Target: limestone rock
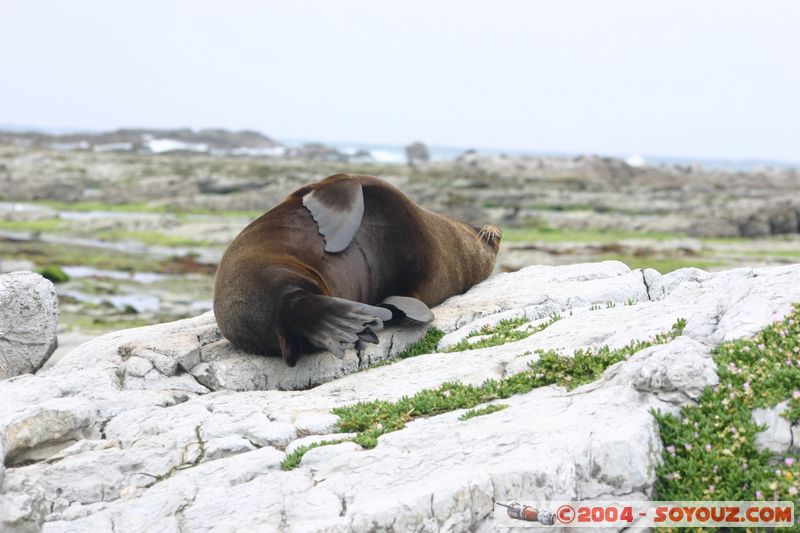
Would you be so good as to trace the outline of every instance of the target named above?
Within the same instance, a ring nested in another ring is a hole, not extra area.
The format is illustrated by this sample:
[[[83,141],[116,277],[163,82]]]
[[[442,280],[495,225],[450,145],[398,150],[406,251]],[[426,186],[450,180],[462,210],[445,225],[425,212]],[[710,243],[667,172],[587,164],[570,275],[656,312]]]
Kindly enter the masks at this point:
[[[790,421],[782,416],[782,414],[788,406],[788,402],[782,402],[772,408],[768,409],[759,408],[753,410],[752,417],[755,423],[761,425],[766,426],[764,430],[756,435],[756,444],[759,449],[765,449],[777,454],[783,454],[787,452],[793,444],[793,433]],[[798,443],[794,443],[796,449]]]
[[[26,373],[33,373],[41,367],[57,347],[58,303],[56,293],[52,283],[35,273],[23,271],[0,275],[0,380]]]
[[[424,328],[381,331],[381,343],[369,352],[350,352],[342,362],[327,354],[308,355],[295,369],[284,369],[280,360],[241,354],[220,337],[211,313],[187,320],[113,333],[79,346],[50,369],[0,382],[0,516],[2,531],[188,531],[217,529],[309,531],[416,530],[491,531],[493,502],[511,499],[630,499],[652,497],[661,444],[651,409],[675,412],[681,405],[696,401],[703,388],[718,383],[711,350],[722,341],[749,336],[788,313],[800,297],[800,265],[706,273],[691,268],[662,276],[654,271],[631,271],[620,262],[531,268],[493,278],[435,308],[435,325],[447,333],[439,348],[449,346],[484,325],[517,315],[541,322],[558,312],[561,319],[522,340],[495,347],[456,352],[433,352],[370,368],[423,336]],[[525,370],[542,349],[569,355],[577,348],[607,346],[615,348],[668,331],[678,318],[686,319],[685,333],[670,342],[644,349],[611,367],[596,381],[570,391],[552,385],[502,400],[507,409],[461,421],[462,410],[411,421],[404,429],[382,435],[372,450],[349,441],[318,447],[306,453],[295,470],[281,470],[283,458],[303,444],[348,437],[336,432],[335,408],[378,399],[391,401],[452,381],[477,384]],[[791,444],[791,429],[779,428],[781,450]],[[768,412],[762,419],[780,421]]]

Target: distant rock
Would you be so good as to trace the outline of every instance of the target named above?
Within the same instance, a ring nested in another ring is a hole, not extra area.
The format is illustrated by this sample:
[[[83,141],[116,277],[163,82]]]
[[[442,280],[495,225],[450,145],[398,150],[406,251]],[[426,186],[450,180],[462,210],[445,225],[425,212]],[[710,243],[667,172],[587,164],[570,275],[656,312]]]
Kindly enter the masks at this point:
[[[288,149],[286,153],[287,157],[324,161],[347,162],[348,156],[340,152],[335,148],[319,143],[306,143],[304,145]]]
[[[233,131],[222,129],[203,129],[197,130],[184,128],[180,129],[123,129],[107,132],[72,133],[56,135],[34,132],[0,132],[0,142],[18,143],[23,142],[36,146],[49,147],[65,151],[82,150],[93,150],[99,152],[123,152],[128,151],[160,153],[181,151],[196,152],[230,152],[236,149],[270,149],[280,146],[277,142],[258,132],[249,130]]]
[[[740,236],[748,238],[800,233],[800,198],[794,201],[780,198],[767,201],[748,200],[736,202],[730,209],[732,222],[738,227]]]
[[[652,498],[662,447],[652,409],[673,412],[697,399],[704,388],[718,383],[711,349],[723,341],[751,336],[766,325],[785,316],[800,299],[800,265],[710,273],[688,268],[662,276],[654,270],[632,271],[618,261],[557,267],[536,266],[491,278],[435,308],[435,326],[446,333],[438,351],[371,368],[424,335],[424,328],[399,330],[386,328],[373,352],[348,352],[343,362],[326,353],[305,356],[293,370],[279,360],[240,353],[220,337],[211,314],[177,322],[112,333],[79,346],[49,370],[0,382],[0,528],[4,531],[146,531],[155,523],[165,532],[213,529],[261,530],[281,524],[284,531],[412,530],[492,531],[494,501],[518,499],[579,500]],[[349,441],[311,449],[293,471],[280,469],[287,453],[302,445],[349,436],[335,433],[334,408],[377,399],[392,401],[454,381],[476,385],[525,370],[542,349],[569,355],[579,348],[606,346],[618,348],[668,330],[679,317],[687,321],[682,335],[668,343],[649,347],[608,368],[600,379],[571,391],[551,385],[503,399],[506,410],[461,421],[463,409],[412,421],[403,429],[382,435],[372,450]],[[469,333],[507,318],[524,316],[538,324],[554,312],[563,318],[521,341],[458,353],[444,351]],[[783,427],[779,446],[787,446]]]
[[[0,381],[25,373],[33,373],[44,364],[57,347],[58,301],[53,284],[38,274],[22,271],[0,275]]]
[[[5,274],[17,271],[33,271],[36,269],[36,265],[31,261],[23,259],[16,259],[8,260],[0,259],[0,274]]]
[[[405,151],[407,163],[412,166],[430,161],[430,154],[428,148],[424,143],[417,141],[405,147]]]

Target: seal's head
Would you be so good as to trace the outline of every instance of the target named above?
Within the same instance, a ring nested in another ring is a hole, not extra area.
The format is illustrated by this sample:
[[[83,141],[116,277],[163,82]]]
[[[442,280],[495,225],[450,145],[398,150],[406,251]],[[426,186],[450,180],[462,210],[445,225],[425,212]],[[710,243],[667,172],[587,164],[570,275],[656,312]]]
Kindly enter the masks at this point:
[[[494,252],[495,254],[498,252],[500,243],[502,236],[502,229],[494,225],[488,224],[483,226],[478,230],[478,234],[481,240],[485,242]]]

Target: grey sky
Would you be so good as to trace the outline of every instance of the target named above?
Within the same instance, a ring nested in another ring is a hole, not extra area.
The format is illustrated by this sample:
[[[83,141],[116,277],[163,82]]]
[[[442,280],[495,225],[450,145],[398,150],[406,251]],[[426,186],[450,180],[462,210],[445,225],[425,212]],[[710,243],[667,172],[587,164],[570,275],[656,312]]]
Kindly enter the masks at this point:
[[[275,137],[404,144],[417,138],[433,144],[549,151],[664,155],[721,158],[769,158],[800,162],[800,2],[787,1],[501,1],[432,0],[376,1],[95,1],[0,0],[0,123],[49,127],[103,129],[125,126],[255,128]]]

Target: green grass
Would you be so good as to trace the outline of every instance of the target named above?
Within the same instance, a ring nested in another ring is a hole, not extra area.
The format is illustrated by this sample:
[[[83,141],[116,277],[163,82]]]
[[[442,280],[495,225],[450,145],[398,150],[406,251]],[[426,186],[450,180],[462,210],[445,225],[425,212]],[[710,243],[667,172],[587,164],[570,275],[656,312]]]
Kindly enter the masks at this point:
[[[629,266],[632,270],[650,268],[654,269],[663,274],[682,268],[694,267],[696,268],[705,269],[724,266],[724,262],[705,259],[683,258],[672,258],[642,257],[622,255],[610,255],[597,258],[598,261],[613,260],[622,262]]]
[[[403,359],[429,353],[434,353],[439,342],[445,335],[442,331],[435,327],[431,327],[427,331],[424,337],[404,350],[404,351],[392,358],[393,359]]]
[[[519,327],[530,322],[525,316],[521,317],[502,320],[494,326],[487,325],[476,331],[472,332],[463,339],[446,350],[448,352],[456,352],[490,347],[518,341],[528,337],[533,334],[543,330],[562,318],[558,313],[553,313],[547,321],[528,329],[518,330]],[[489,336],[476,342],[470,342],[468,340],[477,336]]]
[[[648,232],[638,232],[623,230],[601,230],[595,229],[579,230],[551,228],[547,226],[542,225],[538,226],[520,229],[516,228],[504,228],[503,235],[503,242],[594,242],[599,243],[638,239],[659,240],[665,240],[685,237],[685,235],[676,233]]]
[[[650,341],[635,341],[620,349],[612,350],[606,347],[595,350],[577,350],[573,357],[562,356],[553,351],[540,352],[540,359],[531,363],[529,369],[500,380],[489,379],[478,385],[467,385],[456,382],[444,383],[435,389],[426,389],[396,401],[376,400],[333,409],[333,413],[340,417],[337,423],[337,431],[358,433],[353,441],[368,449],[377,445],[378,437],[386,433],[404,428],[407,422],[415,419],[439,414],[459,409],[469,409],[481,404],[527,392],[539,387],[556,384],[571,388],[598,378],[607,367],[648,346],[669,341],[682,333],[684,321],[679,320],[670,332],[660,334]]]
[[[706,244],[746,244],[751,242],[755,240],[761,240],[765,238],[761,238],[732,237],[700,237],[699,240]]]
[[[60,319],[61,324],[67,326],[71,329],[78,329],[84,332],[95,332],[102,333],[112,331],[135,328],[159,323],[165,321],[158,317],[147,320],[133,317],[127,317],[119,315],[93,316],[88,315],[84,312],[77,314],[62,312]]]
[[[796,306],[787,318],[765,328],[752,339],[726,342],[714,349],[713,357],[718,369],[719,385],[703,392],[697,404],[684,407],[677,416],[655,412],[664,446],[663,463],[658,469],[657,495],[660,500],[797,500],[800,492],[800,457],[796,454],[772,456],[769,452],[757,450],[754,437],[762,429],[752,421],[751,410],[772,407],[784,400],[790,400],[788,411],[783,414],[792,422],[800,420],[800,306]]]
[[[575,351],[572,357],[564,357],[554,351],[542,352],[540,358],[531,365],[531,371],[537,379],[544,379],[566,387],[570,390],[582,385],[592,382],[600,378],[605,369],[639,351],[653,345],[666,343],[681,335],[686,324],[685,320],[679,319],[673,326],[670,332],[657,334],[651,341],[633,341],[623,348],[611,350],[607,345],[597,349],[579,349]]]
[[[95,236],[101,240],[114,241],[136,241],[147,245],[156,246],[177,247],[181,246],[188,247],[199,247],[212,246],[208,241],[179,236],[169,235],[156,231],[147,231],[125,230],[104,230],[96,233]]]
[[[527,318],[523,317],[512,319],[502,320],[495,327],[486,326],[469,334],[466,338],[470,338],[480,335],[492,335],[471,345],[465,338],[445,351],[453,352],[476,349],[499,345],[523,339],[534,333],[542,330],[562,317],[555,312],[549,320],[533,328],[521,331],[515,331],[515,328],[528,322]],[[424,337],[395,356],[372,365],[368,368],[374,368],[391,364],[397,361],[411,357],[436,352],[438,344],[446,334],[437,328],[431,327],[427,331]]]
[[[347,441],[349,439],[342,439],[344,440],[326,441],[322,441],[297,447],[292,453],[286,455],[285,459],[281,463],[282,470],[291,470],[299,466],[303,456],[310,450],[323,446],[337,444]]]
[[[38,220],[0,220],[0,230],[27,232],[55,232],[64,231],[70,227],[66,221],[58,219],[40,219]]]
[[[800,250],[759,250],[757,251],[752,251],[730,252],[732,253],[747,256],[761,258],[777,257],[800,258]]]
[[[49,207],[56,210],[85,212],[94,211],[127,212],[166,213],[171,212],[162,206],[154,206],[144,202],[112,204],[98,201],[87,201],[73,202],[49,200],[30,201],[29,203]]]
[[[44,206],[61,211],[71,211],[84,212],[97,211],[139,213],[173,214],[184,215],[194,214],[201,215],[211,215],[227,217],[255,218],[261,215],[264,211],[240,210],[216,210],[204,208],[184,208],[160,204],[156,205],[143,202],[114,204],[93,201],[71,202],[45,200],[25,202],[27,203]]]
[[[164,272],[172,262],[171,260],[162,260],[145,257],[140,254],[127,253],[91,247],[75,246],[67,246],[60,244],[35,241],[25,242],[8,242],[0,240],[0,257],[7,259],[22,259],[31,261],[40,268],[50,264],[86,266],[107,270],[112,270],[138,272]]]
[[[628,209],[615,207],[607,205],[602,205],[586,203],[560,204],[555,203],[534,203],[526,206],[527,209],[549,212],[585,212],[608,213],[616,213],[630,215],[654,215],[658,214],[663,215],[668,214],[669,210],[643,209]]]
[[[53,283],[64,283],[70,280],[70,278],[63,270],[59,265],[51,264],[44,267],[39,273],[41,275],[45,278],[49,280]]]
[[[364,371],[370,368],[374,368],[389,365],[401,360],[429,353],[434,353],[440,340],[444,337],[445,333],[435,327],[431,327],[426,332],[424,337],[410,346],[400,353],[390,358],[378,362],[360,370]]]
[[[482,408],[475,409],[471,409],[467,411],[459,417],[459,420],[464,421],[468,420],[475,417],[491,414],[505,409],[509,406],[506,404],[501,404],[497,403],[488,405]]]

